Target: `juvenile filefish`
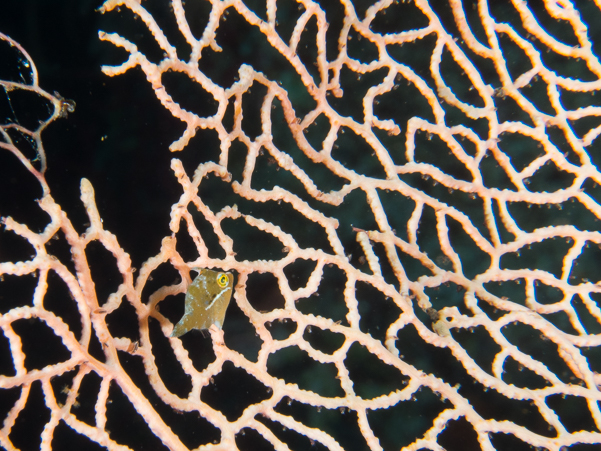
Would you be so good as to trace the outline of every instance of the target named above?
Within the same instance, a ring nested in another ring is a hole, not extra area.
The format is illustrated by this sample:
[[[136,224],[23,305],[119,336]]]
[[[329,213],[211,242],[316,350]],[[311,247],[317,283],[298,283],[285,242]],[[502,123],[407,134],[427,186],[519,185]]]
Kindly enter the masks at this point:
[[[175,326],[170,337],[179,337],[193,329],[203,330],[208,329],[213,323],[221,330],[224,320],[225,314],[231,298],[234,284],[234,277],[232,273],[216,271],[208,269],[202,269],[187,290],[185,298],[185,311],[183,316]]]

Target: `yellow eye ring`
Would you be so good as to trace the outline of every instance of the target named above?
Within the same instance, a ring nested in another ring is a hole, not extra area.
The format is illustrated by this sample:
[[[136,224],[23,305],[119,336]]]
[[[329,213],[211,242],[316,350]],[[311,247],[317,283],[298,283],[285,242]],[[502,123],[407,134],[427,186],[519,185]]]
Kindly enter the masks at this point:
[[[228,284],[229,280],[226,274],[222,273],[217,276],[217,281],[218,285],[222,288],[226,286]]]

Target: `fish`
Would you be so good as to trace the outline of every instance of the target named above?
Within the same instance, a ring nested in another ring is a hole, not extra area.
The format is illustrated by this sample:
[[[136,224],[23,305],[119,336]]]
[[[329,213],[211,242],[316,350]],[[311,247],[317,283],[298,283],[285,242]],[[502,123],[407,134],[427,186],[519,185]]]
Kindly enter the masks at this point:
[[[208,329],[214,324],[220,329],[222,328],[227,308],[230,302],[233,290],[234,281],[234,277],[232,273],[212,270],[208,269],[199,269],[199,274],[188,287],[185,298],[185,311],[183,316],[175,326],[170,336],[175,338],[183,335],[193,329],[202,330]]]

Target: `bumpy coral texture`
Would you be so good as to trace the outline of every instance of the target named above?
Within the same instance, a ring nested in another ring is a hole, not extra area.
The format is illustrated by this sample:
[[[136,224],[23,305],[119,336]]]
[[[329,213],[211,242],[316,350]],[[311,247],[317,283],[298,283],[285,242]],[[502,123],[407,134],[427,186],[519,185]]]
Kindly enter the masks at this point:
[[[191,168],[173,157],[170,170],[182,189],[170,211],[170,234],[140,268],[134,268],[122,242],[103,226],[90,181],[81,180],[81,197],[90,226],[81,234],[52,197],[44,175],[46,161],[40,134],[49,123],[67,114],[71,103],[41,89],[33,61],[20,49],[32,75],[30,81],[0,80],[9,98],[17,91],[35,92],[54,112],[33,131],[15,122],[2,123],[1,152],[12,152],[44,192],[38,205],[50,218],[41,232],[6,216],[1,234],[25,239],[33,256],[25,261],[0,261],[1,285],[17,277],[36,284],[23,304],[2,312],[0,325],[11,366],[0,377],[0,386],[11,406],[3,412],[0,446],[15,450],[11,435],[35,391],[43,393],[38,406],[44,414],[41,448],[50,450],[60,428],[67,428],[110,450],[138,449],[141,435],[156,449],[406,449],[519,449],[523,445],[558,451],[578,443],[601,444],[600,371],[601,318],[599,149],[601,68],[587,18],[599,13],[599,4],[546,0],[535,9],[522,2],[450,1],[440,12],[425,1],[380,1],[364,8],[345,0],[322,5],[309,0],[253,2],[172,0],[160,19],[144,1],[108,0],[98,13],[133,18],[159,51],[149,56],[130,34],[99,32],[99,37],[126,55],[123,64],[101,68],[111,78],[133,71],[144,75],[163,107],[184,124],[182,136],[170,145],[170,151],[203,152],[191,144],[198,132],[212,132],[217,138],[216,158]],[[235,273],[234,293],[222,328],[170,337],[183,311],[183,299],[195,267]],[[63,351],[57,361],[32,369],[23,342],[28,321],[47,327]],[[105,299],[97,295],[91,244],[109,251],[120,274],[119,287]],[[60,301],[74,309],[80,328],[47,306],[48,281],[58,279],[67,293]],[[231,50],[228,39],[237,26],[264,59],[249,60]],[[49,245],[55,237],[67,244],[72,262],[54,256]],[[189,99],[177,86],[192,86],[207,105]],[[218,74],[237,73],[230,83]],[[132,433],[117,434],[120,422]]]

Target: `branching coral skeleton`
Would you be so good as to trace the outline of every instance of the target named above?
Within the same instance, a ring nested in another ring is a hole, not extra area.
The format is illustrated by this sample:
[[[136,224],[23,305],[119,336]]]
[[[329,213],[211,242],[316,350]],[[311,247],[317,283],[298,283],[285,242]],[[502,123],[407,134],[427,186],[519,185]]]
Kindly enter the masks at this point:
[[[50,449],[59,423],[111,450],[136,449],[113,435],[107,426],[114,390],[119,390],[166,449],[244,449],[242,436],[252,432],[278,450],[295,449],[295,439],[337,450],[348,448],[340,430],[355,430],[359,449],[444,450],[445,436],[461,424],[482,450],[500,449],[500,436],[541,449],[560,451],[578,443],[601,444],[600,390],[601,292],[597,247],[601,247],[598,155],[601,110],[593,96],[601,87],[601,66],[586,19],[571,1],[544,1],[545,16],[518,0],[510,1],[514,22],[499,20],[488,2],[449,1],[452,17],[443,18],[425,1],[378,1],[363,11],[341,0],[344,17],[336,29],[330,15],[310,0],[299,0],[294,26],[287,36],[279,24],[282,1],[268,0],[260,13],[239,0],[211,1],[203,30],[193,26],[183,0],[170,0],[171,11],[186,50],[172,43],[141,0],[109,0],[99,9],[102,14],[131,14],[141,22],[165,55],[155,62],[122,34],[100,32],[98,37],[130,55],[121,65],[101,68],[106,75],[115,78],[129,71],[143,71],[163,107],[185,124],[185,131],[168,149],[191,153],[190,144],[200,130],[214,130],[220,141],[219,159],[190,168],[174,157],[170,169],[181,187],[180,199],[170,209],[170,235],[163,238],[161,249],[136,271],[119,238],[104,228],[90,181],[81,179],[81,197],[90,225],[81,235],[54,199],[45,178],[46,158],[40,135],[50,123],[72,111],[74,104],[39,87],[35,64],[20,45],[1,33],[0,40],[17,48],[31,69],[31,83],[0,80],[9,98],[16,91],[32,91],[51,104],[52,114],[33,131],[13,122],[1,123],[0,151],[12,153],[43,189],[38,206],[51,218],[41,232],[4,215],[2,235],[12,234],[26,240],[35,255],[25,261],[7,261],[0,246],[0,277],[36,278],[32,300],[2,313],[0,324],[15,370],[0,376],[0,388],[18,394],[2,421],[0,446],[17,450],[10,436],[33,387],[41,387],[49,416],[41,436],[41,449]],[[193,267],[236,272],[233,301],[250,340],[260,344],[254,355],[231,343],[227,315],[223,330],[211,326],[209,336],[170,337],[178,318],[162,312],[188,289]],[[203,68],[202,59],[224,51],[221,32],[230,13],[263,36],[264,44],[285,59],[314,106],[301,107],[287,84],[252,65],[238,61],[238,80],[224,87]],[[31,369],[16,324],[29,318],[43,323],[61,340],[70,357],[38,369]],[[233,367],[261,386],[259,399],[233,399],[237,414],[205,395]],[[215,100],[215,114],[203,117],[184,108],[170,93],[162,77],[171,72],[182,74]],[[95,241],[111,253],[122,279],[115,292],[100,300],[86,249]],[[280,246],[282,258],[244,259],[237,254],[241,238],[226,227],[234,221]],[[80,332],[45,306],[49,275],[61,278],[81,319]],[[326,238],[309,247],[298,242],[299,231],[276,215],[265,214],[264,205],[286,207],[300,217],[299,227],[314,227]],[[257,275],[270,275],[283,302],[267,310],[259,307],[249,286]],[[167,411],[193,415],[218,430],[218,439],[183,434]],[[245,129],[246,99],[252,87],[266,90],[260,108],[261,132],[253,138]],[[202,195],[204,185],[217,178],[240,200],[216,209]],[[92,422],[79,415],[80,388],[89,380],[99,380]],[[431,407],[414,432],[403,427],[398,409],[422,403]],[[111,316],[128,306],[136,312],[127,337],[111,333]],[[69,245],[72,267],[54,256],[47,246],[59,234]],[[165,266],[178,273],[178,280],[148,292],[149,281]],[[416,69],[404,49],[430,42],[431,53],[419,54],[429,65]],[[167,356],[177,363],[171,371],[187,383],[185,396],[178,393],[161,363]],[[478,401],[487,395],[530,418],[488,410]],[[281,186],[259,177],[267,162],[293,184]],[[566,44],[547,26],[556,22],[568,27],[575,45]],[[246,150],[241,172],[234,172],[233,146],[240,143]],[[187,259],[179,252],[183,235],[195,245],[197,258]],[[293,268],[300,261],[312,267],[303,284],[296,283]],[[200,364],[194,350],[208,342],[214,358]],[[14,132],[26,136],[38,155],[27,155]],[[461,370],[462,383],[437,359],[441,356]],[[296,151],[276,139],[281,129],[292,135]],[[340,213],[352,199],[365,199],[350,216]],[[415,115],[404,106],[416,100],[428,113]],[[358,116],[342,110],[358,98],[362,111]],[[302,356],[310,365],[302,372],[290,356]],[[320,415],[339,415],[336,426],[328,427]],[[123,359],[139,362],[144,372],[133,373]],[[70,373],[68,385],[54,386],[52,380]],[[213,229],[211,238],[199,227],[199,216]],[[285,337],[276,334],[276,325],[292,325]],[[352,40],[371,50],[359,58]],[[216,258],[208,242],[217,241],[223,257]],[[102,357],[89,351],[95,339],[101,344]],[[401,18],[414,13],[416,23],[407,27]],[[375,363],[354,365],[355,354]],[[565,74],[574,67],[582,69],[582,77]],[[574,92],[581,107],[567,107]],[[362,78],[378,82],[360,90]],[[336,189],[329,189],[329,179],[342,181]],[[330,334],[321,347],[315,335]],[[575,403],[576,409],[561,404],[566,397]],[[574,427],[572,416],[587,419]],[[537,97],[528,89],[543,86]],[[514,65],[510,56],[528,64]]]

